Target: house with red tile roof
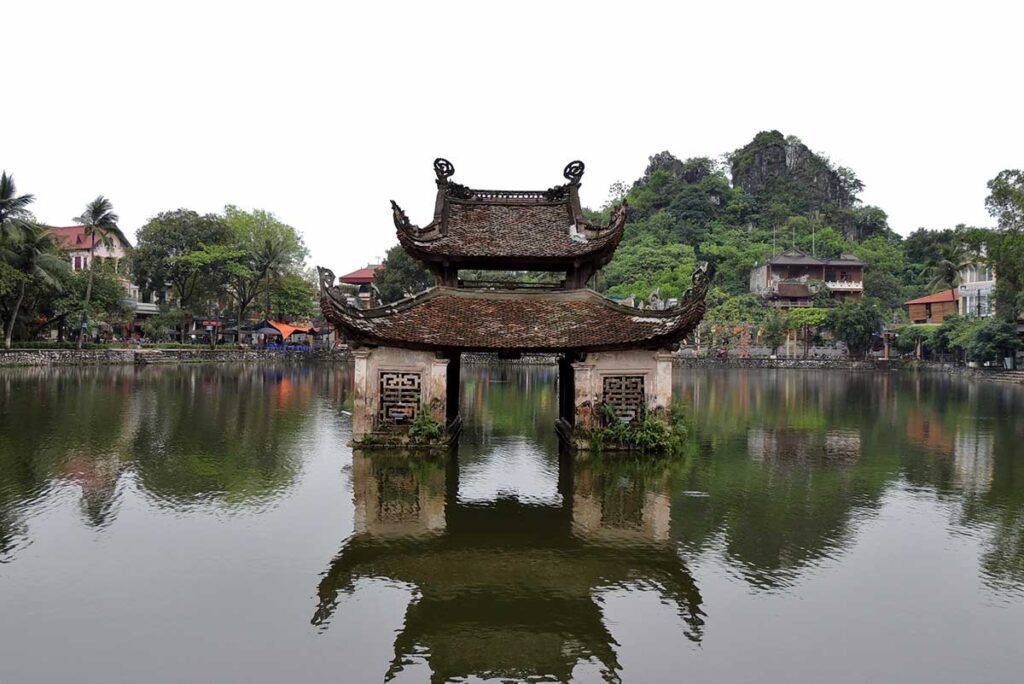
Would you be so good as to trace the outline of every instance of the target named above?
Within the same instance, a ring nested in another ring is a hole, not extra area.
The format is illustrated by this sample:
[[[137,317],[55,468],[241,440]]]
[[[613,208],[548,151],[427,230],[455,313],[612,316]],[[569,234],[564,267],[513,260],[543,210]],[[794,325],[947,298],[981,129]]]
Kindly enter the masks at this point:
[[[946,316],[958,313],[960,295],[957,289],[945,290],[905,302],[911,323],[918,324],[940,324]]]
[[[92,259],[96,259],[96,265],[110,264],[125,288],[126,302],[137,314],[150,315],[157,313],[159,309],[158,304],[142,302],[140,288],[131,280],[126,261],[131,245],[122,232],[118,230],[110,231],[108,240],[103,240],[97,235],[93,245],[93,238],[86,234],[86,227],[81,225],[59,227],[47,227],[57,244],[66,255],[73,271],[88,271]]]

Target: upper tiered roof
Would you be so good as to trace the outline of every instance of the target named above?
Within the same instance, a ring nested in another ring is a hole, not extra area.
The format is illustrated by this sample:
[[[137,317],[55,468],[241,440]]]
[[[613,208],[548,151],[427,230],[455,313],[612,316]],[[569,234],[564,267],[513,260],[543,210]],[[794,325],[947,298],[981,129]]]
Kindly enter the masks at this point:
[[[598,268],[608,262],[621,239],[626,219],[625,202],[613,212],[609,226],[592,225],[583,215],[578,194],[585,164],[577,160],[568,164],[562,173],[569,182],[544,190],[531,191],[475,189],[450,181],[455,169],[447,160],[440,158],[433,163],[438,190],[432,222],[421,228],[413,225],[401,207],[392,200],[393,216],[401,245],[414,257],[430,265],[442,264],[459,268],[481,268],[559,270],[586,262]]]

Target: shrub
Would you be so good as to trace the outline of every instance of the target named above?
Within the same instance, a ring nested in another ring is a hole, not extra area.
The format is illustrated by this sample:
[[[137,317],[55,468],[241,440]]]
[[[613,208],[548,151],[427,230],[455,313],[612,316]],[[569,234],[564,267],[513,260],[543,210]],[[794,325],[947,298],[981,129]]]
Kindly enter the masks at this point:
[[[421,444],[432,442],[441,439],[445,433],[445,427],[439,422],[434,420],[429,414],[429,412],[420,410],[410,425],[408,433],[411,441]]]

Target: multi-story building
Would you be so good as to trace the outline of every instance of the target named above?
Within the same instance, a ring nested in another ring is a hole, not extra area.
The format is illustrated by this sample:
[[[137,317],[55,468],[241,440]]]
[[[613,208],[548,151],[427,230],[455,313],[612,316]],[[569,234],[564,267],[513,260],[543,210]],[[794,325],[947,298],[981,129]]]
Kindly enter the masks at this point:
[[[91,259],[95,259],[97,267],[102,263],[110,263],[125,289],[125,303],[138,315],[152,315],[159,312],[159,305],[153,302],[144,302],[139,287],[131,280],[127,258],[131,245],[120,231],[112,231],[109,235],[109,240],[103,241],[97,237],[93,248],[93,239],[86,234],[86,227],[80,225],[61,227],[49,227],[50,232],[61,249],[66,253],[73,271],[89,270]]]
[[[750,279],[750,291],[766,299],[770,305],[783,308],[808,307],[812,306],[816,283],[822,282],[828,288],[834,300],[862,299],[864,291],[863,278],[866,264],[851,254],[843,254],[837,259],[821,259],[792,248],[752,269]]]
[[[960,272],[959,298],[958,313],[963,316],[977,316],[986,317],[994,314],[993,295],[996,278],[993,267],[980,263],[971,265]]]

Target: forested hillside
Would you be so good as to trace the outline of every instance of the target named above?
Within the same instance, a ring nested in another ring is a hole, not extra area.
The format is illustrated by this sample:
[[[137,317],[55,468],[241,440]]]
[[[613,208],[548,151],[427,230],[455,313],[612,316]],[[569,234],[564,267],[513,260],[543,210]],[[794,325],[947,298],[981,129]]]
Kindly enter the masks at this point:
[[[701,157],[680,160],[667,151],[652,156],[643,176],[629,186],[617,183],[601,215],[624,198],[629,202],[629,225],[614,260],[606,268],[598,287],[612,295],[647,295],[658,289],[663,298],[679,296],[688,287],[690,275],[698,261],[712,261],[718,269],[711,301],[720,319],[760,320],[765,310],[748,292],[750,267],[791,245],[821,257],[836,257],[843,252],[853,253],[868,264],[865,279],[866,296],[878,299],[885,308],[899,310],[904,300],[927,293],[933,275],[925,265],[937,261],[944,246],[953,244],[955,230],[933,231],[919,229],[904,240],[890,229],[883,209],[861,203],[858,197],[864,186],[852,169],[835,166],[826,156],[812,151],[797,138],[775,131],[759,133],[749,144],[723,156],[722,161]]]

